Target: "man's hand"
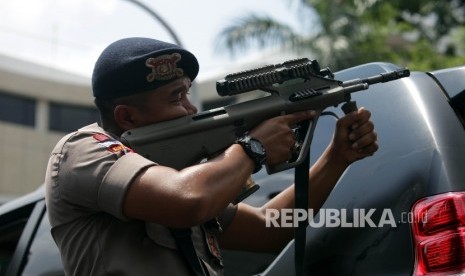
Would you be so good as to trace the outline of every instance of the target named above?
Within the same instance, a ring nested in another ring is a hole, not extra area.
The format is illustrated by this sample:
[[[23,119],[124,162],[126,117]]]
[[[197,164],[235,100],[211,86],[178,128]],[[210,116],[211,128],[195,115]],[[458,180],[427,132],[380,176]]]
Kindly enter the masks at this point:
[[[317,114],[313,111],[304,111],[275,117],[267,120],[256,127],[250,132],[251,136],[259,140],[265,148],[267,159],[267,164],[272,165],[288,161],[292,156],[292,152],[295,142],[295,136],[292,127],[299,122],[312,119]]]
[[[370,121],[371,113],[367,110],[362,108],[349,114],[338,120],[332,142],[329,149],[332,151],[332,156],[348,165],[356,161],[372,155],[378,150],[377,135],[374,129],[374,125],[372,121]]]

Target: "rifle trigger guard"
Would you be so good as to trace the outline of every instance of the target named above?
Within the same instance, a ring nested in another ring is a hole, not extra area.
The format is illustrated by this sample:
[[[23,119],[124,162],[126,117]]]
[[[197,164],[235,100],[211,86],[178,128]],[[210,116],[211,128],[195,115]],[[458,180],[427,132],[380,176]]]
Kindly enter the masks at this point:
[[[278,164],[272,166],[266,165],[267,173],[271,174],[286,170],[292,168],[296,167],[304,161],[307,154],[309,154],[310,146],[313,139],[314,130],[315,130],[318,119],[321,114],[322,110],[317,110],[315,117],[311,120],[305,123],[308,125],[304,129],[306,132],[303,141],[295,141],[301,144],[300,150],[296,159],[291,161],[285,162]]]

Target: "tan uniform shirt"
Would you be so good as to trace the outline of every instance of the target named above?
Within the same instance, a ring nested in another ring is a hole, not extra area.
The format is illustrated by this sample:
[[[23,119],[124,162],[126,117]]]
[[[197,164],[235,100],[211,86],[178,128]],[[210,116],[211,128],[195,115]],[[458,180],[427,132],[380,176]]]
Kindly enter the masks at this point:
[[[51,153],[46,175],[46,199],[52,235],[60,250],[66,275],[189,275],[190,271],[177,248],[175,241],[167,228],[160,225],[126,218],[122,213],[124,197],[131,182],[143,169],[157,164],[133,152],[94,123],[62,138]],[[198,254],[210,275],[222,275],[222,265],[216,240],[217,231],[209,226],[202,225],[192,229],[194,243]],[[230,205],[220,219],[223,225],[227,225],[234,215],[236,208]],[[165,210],[153,210],[161,213]]]

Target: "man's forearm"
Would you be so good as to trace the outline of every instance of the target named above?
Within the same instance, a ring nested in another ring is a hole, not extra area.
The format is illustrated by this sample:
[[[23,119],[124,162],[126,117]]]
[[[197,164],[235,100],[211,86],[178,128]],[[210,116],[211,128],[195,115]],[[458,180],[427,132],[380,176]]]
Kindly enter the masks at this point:
[[[260,208],[255,208],[241,203],[235,218],[233,222],[224,234],[222,238],[222,244],[225,248],[269,252],[277,252],[293,238],[293,228],[289,227],[273,227],[267,226],[267,220],[266,215],[267,209],[281,210],[294,208],[294,184],[286,189]],[[341,161],[340,157],[334,155],[332,149],[328,148],[312,167],[309,173],[309,208],[314,209],[315,212],[319,210],[344,172],[348,165]],[[236,239],[237,236],[247,236],[250,238],[246,240]]]
[[[322,155],[311,168],[309,174],[309,204],[308,208],[314,209],[316,213],[321,207],[348,166],[339,158],[333,154],[332,148],[328,147]],[[262,207],[262,211],[269,209],[274,209],[293,208],[295,203],[294,196],[295,187],[292,185],[267,203]]]

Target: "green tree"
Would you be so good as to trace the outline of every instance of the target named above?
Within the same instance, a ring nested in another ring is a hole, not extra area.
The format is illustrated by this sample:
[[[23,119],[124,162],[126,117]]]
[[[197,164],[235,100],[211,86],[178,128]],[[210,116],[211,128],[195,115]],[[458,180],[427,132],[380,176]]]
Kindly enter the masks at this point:
[[[343,0],[328,0],[322,1],[310,0],[308,1],[291,1],[291,5],[296,4],[298,13],[297,15],[301,22],[308,25],[302,30],[296,30],[286,23],[275,20],[266,15],[249,14],[239,18],[219,34],[218,39],[220,47],[225,47],[233,54],[254,47],[277,47],[301,53],[306,53],[310,51],[318,56],[320,63],[325,64],[331,63],[333,66],[340,67],[351,64],[351,57],[348,53],[352,51],[354,36],[357,32],[357,24],[353,24],[358,20],[356,4],[348,4]]]
[[[464,42],[465,36],[465,3],[461,0],[444,0],[440,1],[428,0],[356,0],[352,1],[340,0],[293,0],[292,4],[298,5],[298,15],[305,27],[302,31],[294,29],[287,24],[262,15],[250,14],[238,19],[230,26],[224,29],[218,36],[219,46],[227,49],[233,54],[254,47],[276,47],[304,54],[313,53],[313,57],[319,60],[322,65],[327,65],[336,70],[362,63],[374,61],[386,61],[420,70],[428,70],[465,64],[465,56]]]
[[[465,6],[463,2],[453,0],[436,2],[435,1],[414,0],[410,1],[394,0],[392,1],[378,1],[368,12],[363,14],[360,20],[361,24],[366,30],[358,43],[357,54],[360,62],[368,62],[374,60],[385,60],[417,70],[429,70],[461,65],[465,64],[465,55],[463,43],[465,39]]]

